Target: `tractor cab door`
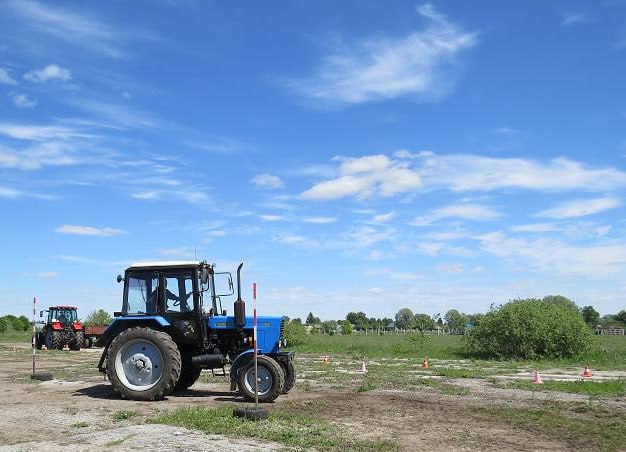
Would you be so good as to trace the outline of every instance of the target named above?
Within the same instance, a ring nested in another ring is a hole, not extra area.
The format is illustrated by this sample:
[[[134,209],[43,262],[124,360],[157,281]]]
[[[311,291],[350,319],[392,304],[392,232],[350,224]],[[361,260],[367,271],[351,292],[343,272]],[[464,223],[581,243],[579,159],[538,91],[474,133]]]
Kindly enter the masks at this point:
[[[198,287],[195,272],[191,270],[186,271],[165,272],[161,274],[162,284],[161,301],[160,306],[162,314],[175,328],[178,333],[181,341],[192,343],[198,343],[201,339],[201,333],[197,315],[199,302],[198,295]]]

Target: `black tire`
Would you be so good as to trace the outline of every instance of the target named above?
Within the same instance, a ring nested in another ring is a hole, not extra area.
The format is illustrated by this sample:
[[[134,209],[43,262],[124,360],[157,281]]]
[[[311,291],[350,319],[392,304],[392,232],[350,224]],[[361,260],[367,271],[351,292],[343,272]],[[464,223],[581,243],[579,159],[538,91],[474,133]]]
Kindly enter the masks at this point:
[[[288,393],[292,389],[295,384],[296,378],[295,367],[292,359],[288,359],[287,361],[278,361],[281,367],[285,376],[284,386],[282,392],[284,394]]]
[[[181,359],[179,350],[172,338],[166,333],[146,327],[134,327],[123,331],[111,342],[107,355],[107,375],[114,389],[121,397],[133,400],[147,401],[160,400],[172,392],[181,374]]]
[[[250,420],[255,420],[255,421],[267,419],[269,415],[269,412],[267,408],[261,408],[241,407],[237,407],[233,409],[233,417],[238,417]]]
[[[75,339],[73,339],[69,346],[71,350],[77,351],[83,348],[85,348],[85,339],[84,332],[80,331],[75,333]]]
[[[264,355],[259,355],[257,365],[260,382],[259,386],[258,401],[264,403],[271,402],[277,398],[283,390],[285,378],[282,368],[274,359]],[[254,360],[252,358],[239,369],[237,379],[240,394],[246,399],[250,401],[255,401],[255,389]]]
[[[63,349],[63,340],[62,335],[60,331],[48,330],[45,336],[45,343],[46,347],[50,350],[54,349],[61,350]]]
[[[182,359],[182,364],[181,373],[178,381],[175,386],[175,391],[182,391],[187,389],[193,385],[197,381],[200,376],[202,369],[193,365],[191,362],[191,356],[188,354],[183,354]]]

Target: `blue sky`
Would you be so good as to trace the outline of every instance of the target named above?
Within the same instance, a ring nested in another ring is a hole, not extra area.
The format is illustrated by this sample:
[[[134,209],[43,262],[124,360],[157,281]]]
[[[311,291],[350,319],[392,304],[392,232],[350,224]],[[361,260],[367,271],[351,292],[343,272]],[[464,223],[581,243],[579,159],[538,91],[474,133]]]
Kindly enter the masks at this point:
[[[207,2],[179,1],[48,2],[6,0],[0,1],[0,250],[0,313],[28,314],[33,295],[44,305],[65,303],[79,306],[83,316],[93,309],[119,310],[121,290],[114,277],[133,261],[206,258],[224,272],[244,261],[244,295],[250,299],[252,281],[258,282],[260,313],[305,317],[310,310],[323,319],[342,318],[350,311],[363,311],[373,317],[392,316],[402,307],[433,315],[454,308],[472,314],[513,298],[561,294],[606,314],[626,308],[626,228],[624,202],[626,188],[626,1],[531,1],[515,4],[496,1],[380,2],[346,1]]]

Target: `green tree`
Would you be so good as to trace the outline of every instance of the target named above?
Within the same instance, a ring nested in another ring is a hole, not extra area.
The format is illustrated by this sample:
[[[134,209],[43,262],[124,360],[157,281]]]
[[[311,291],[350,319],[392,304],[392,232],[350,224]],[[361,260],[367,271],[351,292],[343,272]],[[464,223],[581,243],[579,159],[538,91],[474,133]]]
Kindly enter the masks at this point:
[[[591,306],[586,306],[581,309],[582,316],[586,324],[593,328],[600,324],[600,316],[598,312]]]
[[[0,333],[4,333],[7,331],[9,324],[9,322],[3,317],[1,317],[0,320]]]
[[[324,332],[324,333],[332,335],[336,334],[338,325],[337,321],[333,320],[330,320],[322,322],[322,328]]]
[[[369,320],[364,312],[359,312],[357,313],[351,312],[347,314],[346,319],[347,320],[354,325],[357,330],[366,330],[369,326]]]
[[[341,322],[343,334],[346,335],[351,335],[353,331],[353,329],[352,324],[347,320],[345,320]]]
[[[445,320],[448,325],[448,327],[452,332],[459,333],[463,332],[467,321],[467,316],[466,316],[455,309],[450,309],[452,310],[447,311],[444,317]]]
[[[579,313],[580,311],[578,307],[575,302],[571,300],[566,297],[559,295],[548,295],[543,298],[543,302],[549,304],[566,308]]]
[[[288,346],[294,346],[303,344],[306,338],[306,330],[304,325],[300,322],[296,322],[293,320],[285,323],[284,335]]]
[[[431,330],[435,328],[435,322],[433,318],[427,314],[415,314],[414,317],[413,323],[418,330],[423,331],[421,332]]]
[[[413,328],[414,316],[413,312],[408,308],[402,308],[396,313],[395,318],[395,324],[396,328],[403,329],[409,329]]]
[[[626,325],[626,310],[621,310],[618,314],[614,316],[615,320],[616,320],[623,323],[622,324]]]
[[[578,311],[573,310],[567,306],[551,303],[536,299],[513,300],[505,305],[492,308],[474,329],[470,330],[466,343],[471,352],[491,358],[520,359],[555,358],[567,358],[580,356],[590,348],[593,342],[593,334]]]
[[[102,309],[96,311],[95,310],[90,313],[85,320],[84,324],[88,326],[97,325],[106,325],[110,324],[113,320],[109,313]]]
[[[32,322],[25,316],[23,315],[18,318],[20,329],[20,331],[27,331],[31,329],[32,327]]]

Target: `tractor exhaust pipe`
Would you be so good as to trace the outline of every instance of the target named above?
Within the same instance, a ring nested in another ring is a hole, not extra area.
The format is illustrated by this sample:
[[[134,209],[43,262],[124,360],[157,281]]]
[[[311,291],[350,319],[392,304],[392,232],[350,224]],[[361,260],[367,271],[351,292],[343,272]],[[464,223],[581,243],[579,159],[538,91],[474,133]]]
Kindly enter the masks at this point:
[[[245,317],[245,303],[241,297],[241,280],[240,271],[243,266],[243,262],[237,267],[237,285],[238,297],[234,304],[235,321],[235,325],[237,328],[241,328],[245,326],[246,322]]]

